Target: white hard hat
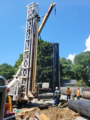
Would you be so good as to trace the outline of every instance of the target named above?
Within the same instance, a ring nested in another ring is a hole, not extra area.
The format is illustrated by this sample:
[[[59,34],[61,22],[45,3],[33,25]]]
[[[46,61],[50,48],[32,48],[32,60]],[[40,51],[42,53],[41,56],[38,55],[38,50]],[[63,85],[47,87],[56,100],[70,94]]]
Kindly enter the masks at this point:
[[[58,88],[59,87],[55,87],[56,91]]]

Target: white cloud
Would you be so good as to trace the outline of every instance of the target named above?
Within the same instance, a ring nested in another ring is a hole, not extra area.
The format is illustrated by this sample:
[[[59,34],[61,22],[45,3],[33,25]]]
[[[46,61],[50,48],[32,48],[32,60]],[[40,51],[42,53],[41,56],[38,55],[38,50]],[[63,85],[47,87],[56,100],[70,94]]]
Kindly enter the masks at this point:
[[[25,26],[20,26],[20,27],[24,32],[26,27]]]
[[[84,51],[90,51],[90,34],[87,40],[86,38],[85,46],[86,44],[86,50]]]
[[[90,34],[88,38],[87,38],[85,42],[86,48],[84,52],[86,51],[90,51]],[[74,58],[76,54],[76,53],[72,54],[69,54],[67,59],[70,59],[73,63],[74,59]]]
[[[76,54],[76,53],[72,54],[69,54],[68,58],[66,59],[70,59],[73,63],[74,59],[74,58]]]

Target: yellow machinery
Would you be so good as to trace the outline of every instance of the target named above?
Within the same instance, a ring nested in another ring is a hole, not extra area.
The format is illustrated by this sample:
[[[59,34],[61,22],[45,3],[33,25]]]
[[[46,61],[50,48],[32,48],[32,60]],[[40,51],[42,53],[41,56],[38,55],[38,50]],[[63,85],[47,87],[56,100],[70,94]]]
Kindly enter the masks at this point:
[[[48,11],[45,16],[38,30],[38,34],[40,34],[48,18],[53,8],[53,6],[54,8],[56,4],[52,2],[51,3],[51,4]]]

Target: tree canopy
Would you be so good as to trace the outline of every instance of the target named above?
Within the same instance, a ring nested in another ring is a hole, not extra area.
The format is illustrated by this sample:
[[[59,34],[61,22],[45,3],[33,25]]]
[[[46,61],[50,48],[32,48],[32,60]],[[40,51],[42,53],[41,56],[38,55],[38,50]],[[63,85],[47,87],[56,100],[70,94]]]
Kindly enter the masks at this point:
[[[37,59],[37,81],[44,81],[53,80],[53,44],[45,41],[43,40],[39,40],[38,48],[38,52],[37,56],[38,54]]]
[[[88,83],[88,80],[90,80],[90,51],[86,51],[88,52],[84,52],[79,54],[75,56],[74,61],[74,65],[72,69],[72,70],[74,73],[74,75],[77,80],[82,79],[86,82]]]
[[[82,80],[78,80],[76,83],[75,87],[87,87],[87,84],[81,79]]]
[[[0,75],[4,77],[6,80],[9,79],[13,78],[13,75],[15,75],[15,71],[16,71],[15,67],[10,65],[6,63],[4,63],[0,65]]]
[[[68,79],[72,78],[73,74],[73,72],[71,70],[73,65],[71,60],[69,59],[67,59],[63,57],[64,58],[60,58],[60,72],[61,78],[65,78]]]
[[[15,63],[15,67],[17,68],[18,71],[20,64],[21,66],[21,64],[23,60],[23,54],[21,54],[20,53],[19,58]]]
[[[40,41],[39,39],[38,46],[37,61],[37,82],[44,82],[42,81],[46,82],[44,81],[48,82],[51,81],[52,83],[53,79],[53,44],[45,41],[41,39]],[[20,54],[19,59],[16,61],[15,66],[17,69],[17,71],[22,62],[23,58],[23,54]]]
[[[64,58],[60,58],[60,78],[67,79],[74,79],[78,80],[77,83],[77,85],[85,86],[90,84],[89,82],[90,78],[90,51],[86,51],[88,52],[84,52],[79,54],[75,56],[73,64],[72,61],[69,59],[67,59],[63,57]],[[40,41],[39,39],[38,45],[37,62],[37,82],[50,82],[52,85],[53,79],[53,44],[45,41],[41,39]],[[15,73],[16,75],[17,70],[18,70],[20,65],[21,65],[23,58],[23,54],[21,54],[20,53],[19,58],[15,63],[15,66],[12,66],[6,63],[4,63],[1,65],[0,66],[0,75],[1,75],[7,79],[11,79],[12,78]]]

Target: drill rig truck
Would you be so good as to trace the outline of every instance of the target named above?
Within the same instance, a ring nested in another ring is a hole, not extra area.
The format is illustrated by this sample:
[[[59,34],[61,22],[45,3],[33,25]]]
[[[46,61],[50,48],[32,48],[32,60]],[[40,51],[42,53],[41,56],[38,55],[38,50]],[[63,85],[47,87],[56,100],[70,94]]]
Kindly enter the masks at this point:
[[[38,41],[38,37],[40,34],[51,12],[53,8],[56,4],[52,2],[49,9],[44,18],[38,30],[38,25],[41,17],[39,15],[39,11],[38,4],[36,4],[33,2],[26,6],[27,10],[26,30],[25,33],[25,42],[24,47],[23,60],[18,70],[16,75],[14,75],[14,79],[6,86],[6,82],[4,78],[2,77],[0,77],[0,110],[0,120],[15,120],[15,114],[13,113],[11,114],[10,112],[9,117],[7,117],[3,118],[4,114],[4,111],[6,99],[6,90],[8,86],[10,89],[10,91],[8,95],[12,97],[13,102],[17,102],[26,103],[27,101],[31,101],[32,99],[36,97],[37,99],[39,92],[39,88],[37,84],[36,86],[36,76],[37,58],[37,53]]]
[[[38,41],[38,37],[40,34],[50,14],[53,8],[56,4],[52,2],[47,13],[46,14],[38,30],[38,25],[40,20],[38,4],[35,4],[34,2],[32,3],[31,3],[26,6],[27,10],[27,16],[26,25],[25,38],[24,51],[23,56],[23,60],[21,64],[21,67],[20,65],[16,75],[14,75],[14,79],[7,85],[10,89],[10,91],[9,95],[12,97],[13,103],[17,101],[18,102],[27,103],[27,101],[31,101],[34,97],[38,98],[39,90],[38,84],[37,86],[36,83],[36,75],[37,59],[37,53]]]

